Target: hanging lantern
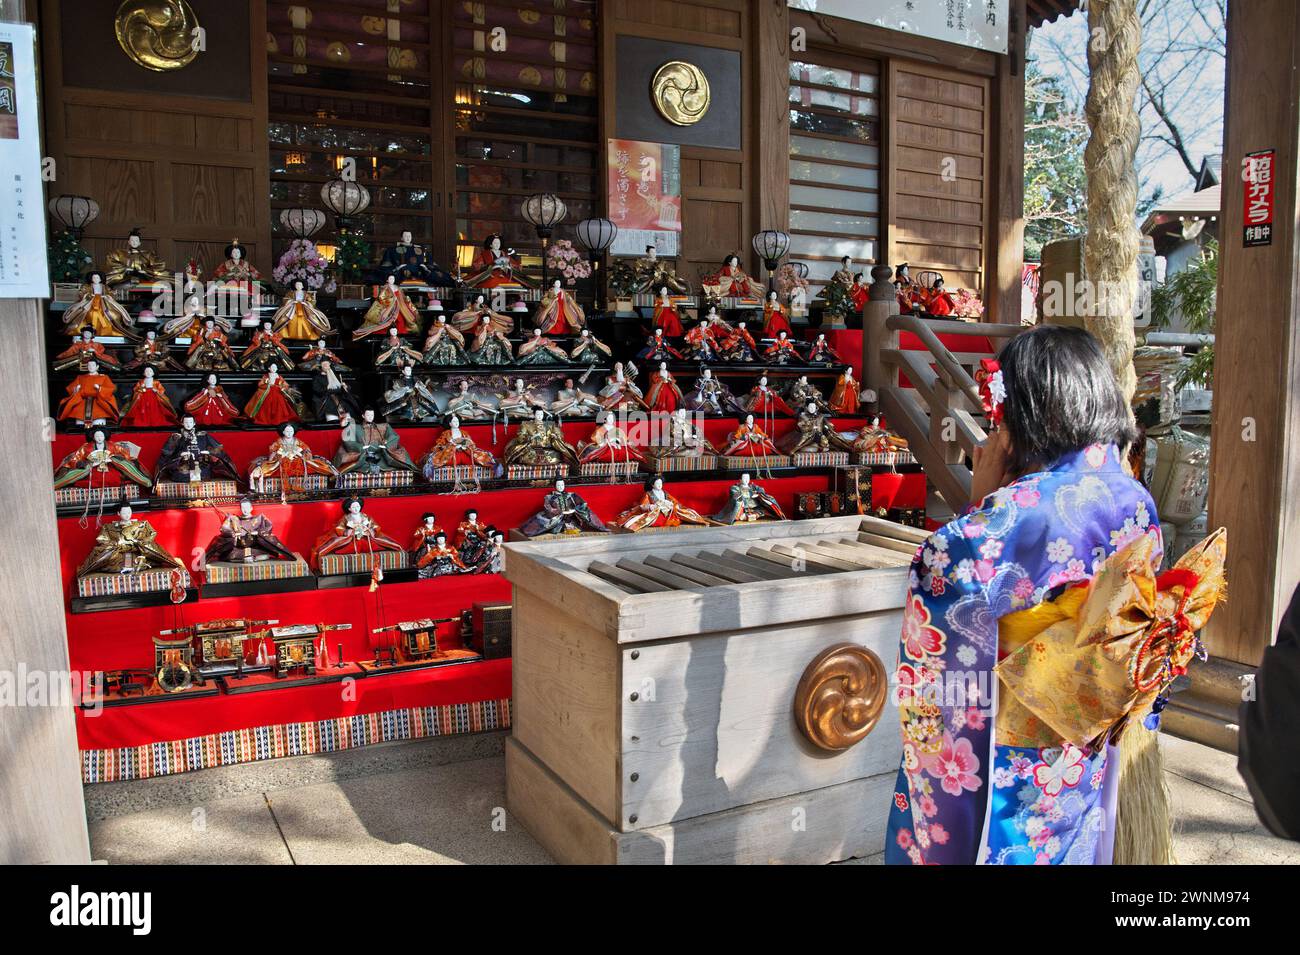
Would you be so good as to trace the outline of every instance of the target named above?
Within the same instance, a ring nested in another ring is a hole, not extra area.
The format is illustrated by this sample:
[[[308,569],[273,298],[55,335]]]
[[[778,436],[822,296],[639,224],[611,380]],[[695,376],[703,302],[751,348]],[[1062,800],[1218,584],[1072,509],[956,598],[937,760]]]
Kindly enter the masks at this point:
[[[359,214],[369,207],[370,197],[368,190],[353,179],[336,178],[325,183],[321,189],[321,199],[324,206],[335,214],[336,224],[341,231],[345,226],[346,220]]]
[[[559,197],[550,193],[540,193],[527,197],[521,205],[521,216],[535,227],[539,239],[544,240],[549,239],[555,225],[564,220],[567,214],[567,207]]]
[[[766,269],[770,272],[776,268],[779,260],[787,253],[790,243],[790,238],[787,233],[777,230],[764,230],[755,234],[752,238],[752,247],[756,255],[763,259]]]
[[[603,218],[590,218],[580,221],[575,227],[576,236],[580,244],[589,252],[589,259],[593,262],[597,261],[602,253],[607,251],[617,236],[618,228],[611,220]]]
[[[48,204],[49,213],[65,227],[74,238],[79,239],[87,225],[99,216],[100,208],[97,202],[89,197],[74,195],[60,195],[51,199]]]
[[[799,279],[806,280],[810,273],[809,267],[806,263],[800,262],[794,262],[796,263],[791,263],[794,273]]]
[[[313,208],[304,207],[284,209],[279,214],[279,221],[284,229],[299,239],[308,239],[324,226],[327,218],[323,212]]]

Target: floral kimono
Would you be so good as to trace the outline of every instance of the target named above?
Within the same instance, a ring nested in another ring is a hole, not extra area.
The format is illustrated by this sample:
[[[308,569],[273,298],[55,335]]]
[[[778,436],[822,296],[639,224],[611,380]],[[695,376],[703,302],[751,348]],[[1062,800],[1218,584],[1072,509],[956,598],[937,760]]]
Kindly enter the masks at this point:
[[[897,674],[904,753],[893,798],[885,849],[887,862],[907,864],[1108,864],[1112,848],[1118,771],[1117,750],[1102,736],[1096,746],[1076,745],[1046,730],[1055,724],[1025,715],[1036,734],[1011,732],[1008,717],[1021,713],[1019,697],[999,698],[999,629],[1007,616],[1051,601],[1072,583],[1091,579],[1114,553],[1140,542],[1155,567],[1160,559],[1160,534],[1154,503],[1146,490],[1124,472],[1116,446],[1093,445],[990,494],[975,508],[941,528],[922,545],[912,563]],[[1076,697],[1086,705],[1086,690]]]

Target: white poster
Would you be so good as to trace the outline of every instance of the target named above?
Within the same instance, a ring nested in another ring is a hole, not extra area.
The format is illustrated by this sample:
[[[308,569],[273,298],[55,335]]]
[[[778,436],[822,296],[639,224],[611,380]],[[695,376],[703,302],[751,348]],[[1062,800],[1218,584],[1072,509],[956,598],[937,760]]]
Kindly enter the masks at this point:
[[[1009,5],[1008,0],[788,0],[791,8],[857,21],[1003,54],[1008,50],[1007,26]]]
[[[0,298],[49,298],[51,290],[47,255],[34,53],[34,30],[31,24],[0,23]]]

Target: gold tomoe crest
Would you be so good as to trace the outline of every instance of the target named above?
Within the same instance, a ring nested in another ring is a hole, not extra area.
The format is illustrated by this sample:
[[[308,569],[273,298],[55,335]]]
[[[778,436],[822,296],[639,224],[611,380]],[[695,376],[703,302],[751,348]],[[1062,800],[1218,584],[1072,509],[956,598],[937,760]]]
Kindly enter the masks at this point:
[[[695,65],[684,61],[668,61],[657,70],[651,82],[652,99],[657,110],[668,121],[680,126],[692,125],[702,120],[710,105],[710,90],[708,81],[703,72]]]
[[[194,34],[199,25],[194,11],[186,0],[153,0],[149,3],[138,0],[127,0],[119,6],[115,18],[115,33],[120,46],[130,59],[142,67],[159,72],[183,68],[194,60],[198,52]]]

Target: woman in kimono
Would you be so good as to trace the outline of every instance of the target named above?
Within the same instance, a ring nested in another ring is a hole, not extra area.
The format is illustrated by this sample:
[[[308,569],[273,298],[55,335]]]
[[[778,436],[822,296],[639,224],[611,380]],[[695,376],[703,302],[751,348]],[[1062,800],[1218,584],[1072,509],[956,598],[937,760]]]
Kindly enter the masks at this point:
[[[55,471],[53,485],[55,490],[74,485],[94,487],[119,486],[124,483],[131,483],[145,489],[152,488],[153,480],[140,469],[138,458],[139,449],[131,443],[110,440],[105,429],[96,428],[89,434],[86,442],[62,459]]]
[[[904,754],[891,804],[885,861],[903,864],[1109,864],[1113,848],[1119,764],[1116,740],[1131,716],[1149,727],[1156,682],[1148,680],[1150,666],[1166,667],[1171,680],[1189,660],[1195,632],[1182,634],[1177,653],[1134,620],[1159,605],[1169,591],[1154,578],[1162,547],[1156,508],[1147,490],[1125,471],[1123,452],[1136,436],[1123,395],[1096,340],[1080,329],[1043,325],[1012,340],[978,377],[993,432],[975,454],[971,507],[925,540],[912,563],[896,676]],[[1124,576],[1140,570],[1146,581],[1126,580],[1128,593],[1155,598],[1142,614],[1114,599],[1090,610],[1090,619],[1071,619],[1116,565]],[[1182,578],[1184,604],[1161,609],[1169,621],[1185,609],[1199,628],[1186,584],[1201,577],[1190,573]],[[1106,634],[1132,627],[1133,647]],[[1129,685],[1131,664],[1139,685]]]
[[[652,326],[661,331],[667,336],[680,337],[685,333],[680,314],[669,297],[669,291],[666,285],[659,288],[659,295],[655,302],[652,320]]]
[[[465,349],[465,338],[454,326],[449,325],[445,316],[439,315],[436,320],[430,327],[423,347],[422,360],[427,365],[456,365],[461,366],[469,364],[469,358]]]
[[[319,569],[321,557],[331,554],[372,554],[379,551],[399,551],[403,549],[398,542],[385,535],[380,525],[363,512],[363,499],[356,497],[344,499],[342,516],[332,528],[318,538],[311,555],[312,564]]]

